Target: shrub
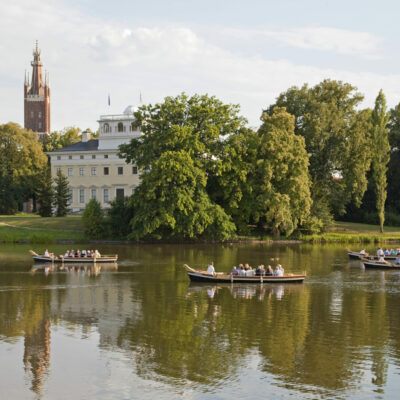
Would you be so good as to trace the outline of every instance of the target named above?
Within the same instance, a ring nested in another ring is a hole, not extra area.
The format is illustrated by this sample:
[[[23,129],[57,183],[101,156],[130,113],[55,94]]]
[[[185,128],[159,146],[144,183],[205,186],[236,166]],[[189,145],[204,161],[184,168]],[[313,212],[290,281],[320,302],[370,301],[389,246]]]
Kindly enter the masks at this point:
[[[102,237],[104,233],[104,213],[99,202],[94,198],[89,201],[86,207],[82,217],[82,221],[85,234],[92,238],[97,239]]]

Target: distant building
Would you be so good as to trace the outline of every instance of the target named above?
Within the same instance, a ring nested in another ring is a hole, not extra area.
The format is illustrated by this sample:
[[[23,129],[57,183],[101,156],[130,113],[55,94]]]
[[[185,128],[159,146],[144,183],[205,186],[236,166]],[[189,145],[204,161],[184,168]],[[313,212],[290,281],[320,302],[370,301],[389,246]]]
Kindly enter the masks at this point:
[[[128,143],[133,139],[141,135],[133,115],[134,110],[133,106],[128,106],[121,115],[101,115],[99,121],[99,139],[90,139],[90,134],[84,131],[82,135],[82,141],[63,148],[47,153],[50,157],[52,177],[54,178],[58,170],[62,171],[64,175],[68,177],[70,188],[70,207],[73,212],[82,212],[91,198],[95,198],[101,203],[102,207],[108,207],[110,202],[118,197],[130,196],[139,184],[139,171],[135,165],[128,164],[118,156],[118,145]]]
[[[50,133],[50,91],[48,75],[46,72],[44,83],[42,71],[43,64],[40,58],[41,53],[36,40],[36,47],[33,52],[34,59],[31,63],[32,67],[32,72],[31,83],[29,78],[29,74],[25,73],[24,92],[24,126],[25,128],[39,133],[43,138]]]

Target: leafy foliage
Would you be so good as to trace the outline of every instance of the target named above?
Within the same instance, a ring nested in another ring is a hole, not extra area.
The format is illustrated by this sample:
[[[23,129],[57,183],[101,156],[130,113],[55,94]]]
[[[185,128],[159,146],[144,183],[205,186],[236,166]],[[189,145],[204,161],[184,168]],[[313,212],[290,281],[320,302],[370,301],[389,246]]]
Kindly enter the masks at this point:
[[[386,189],[387,187],[387,179],[386,177],[387,167],[390,157],[389,153],[390,149],[389,140],[389,131],[387,127],[390,115],[386,110],[386,100],[382,90],[380,90],[375,102],[375,107],[371,114],[372,124],[372,139],[374,151],[372,161],[372,169],[375,186],[376,200],[376,205],[378,213],[380,225],[380,231],[383,232],[383,228],[385,215],[385,203],[387,195]]]
[[[133,208],[129,201],[128,197],[123,198],[117,198],[110,203],[110,208],[106,211],[107,216],[104,222],[104,230],[107,236],[114,239],[126,239],[131,231],[130,222],[133,217]]]
[[[0,213],[7,214],[13,214],[19,209],[23,201],[34,195],[35,189],[40,172],[47,165],[47,156],[43,153],[41,144],[39,143],[37,134],[22,128],[17,124],[13,123],[8,123],[0,126]]]
[[[338,81],[325,80],[319,84],[310,88],[306,84],[302,88],[292,87],[278,97],[275,105],[270,106],[267,112],[271,115],[275,106],[286,107],[288,112],[295,116],[295,133],[304,137],[307,151],[310,155],[310,165],[309,169],[312,182],[312,197],[315,202],[322,202],[328,205],[329,209],[337,215],[345,213],[345,206],[352,200],[359,206],[367,186],[366,173],[370,166],[371,157],[369,147],[370,118],[367,110],[359,111],[357,108],[363,98],[352,85]]]
[[[101,204],[93,197],[88,203],[86,207],[82,216],[82,221],[85,234],[92,238],[98,238],[102,237],[104,230],[103,231],[104,213],[101,208]]]
[[[56,216],[61,217],[66,216],[69,210],[68,206],[70,198],[69,191],[68,178],[59,170],[56,175],[56,177],[54,180],[55,186],[54,205],[56,209]]]
[[[80,128],[74,127],[67,127],[60,131],[56,131],[52,132],[46,140],[44,144],[44,151],[52,151],[63,148],[80,141],[82,136],[80,136],[81,132]]]
[[[223,162],[228,143],[223,139],[228,135],[234,135],[244,129],[245,120],[238,115],[238,106],[225,105],[214,97],[196,95],[191,97],[182,94],[176,97],[167,97],[162,104],[143,106],[134,114],[144,135],[137,139],[132,140],[130,144],[120,146],[120,154],[129,162],[134,162],[143,171],[141,176],[142,182],[133,196],[134,216],[132,220],[132,235],[137,238],[150,236],[157,237],[196,238],[203,236],[224,239],[234,234],[235,227],[221,205],[211,199],[208,190],[207,183],[223,174],[226,167]]]
[[[248,180],[252,188],[251,198],[254,222],[260,221],[269,225],[274,234],[284,233],[289,235],[300,225],[305,223],[309,217],[311,204],[310,187],[310,181],[308,173],[309,157],[305,149],[304,138],[294,134],[294,117],[286,112],[285,108],[275,107],[269,116],[266,112],[263,116],[263,123],[253,141],[255,148],[256,159],[251,162],[251,172]]]

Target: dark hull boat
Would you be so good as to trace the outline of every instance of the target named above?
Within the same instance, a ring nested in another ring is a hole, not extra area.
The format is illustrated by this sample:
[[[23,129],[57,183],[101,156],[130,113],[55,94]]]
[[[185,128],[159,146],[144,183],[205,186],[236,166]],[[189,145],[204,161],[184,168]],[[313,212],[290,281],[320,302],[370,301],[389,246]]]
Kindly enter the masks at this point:
[[[31,250],[30,251],[34,261],[44,263],[42,262],[59,263],[99,263],[110,263],[118,261],[118,255],[103,255],[100,257],[61,257],[63,256],[57,257],[47,257],[43,255],[38,254]]]
[[[361,261],[365,268],[378,269],[383,269],[400,270],[400,265],[391,263],[387,261],[382,261],[372,260],[364,258],[362,258]]]
[[[227,282],[240,283],[281,283],[286,282],[300,283],[304,281],[306,274],[285,274],[282,276],[236,276],[228,274],[220,273],[215,274],[217,275],[209,275],[204,271],[196,270],[192,268],[185,264],[184,267],[187,274],[191,281],[198,282],[207,282],[222,283]]]
[[[363,259],[367,259],[372,260],[377,259],[377,256],[371,256],[367,254],[361,254],[358,252],[347,250],[348,255],[350,259],[355,259],[359,260],[363,258]],[[396,259],[397,255],[387,255],[383,257],[386,259],[384,260],[392,260],[394,261]]]

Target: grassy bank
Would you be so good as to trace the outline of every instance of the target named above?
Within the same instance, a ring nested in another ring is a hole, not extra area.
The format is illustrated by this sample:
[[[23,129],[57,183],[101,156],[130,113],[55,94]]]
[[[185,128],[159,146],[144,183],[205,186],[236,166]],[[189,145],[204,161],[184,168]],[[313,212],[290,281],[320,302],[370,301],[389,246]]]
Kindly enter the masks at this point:
[[[307,242],[316,243],[373,243],[396,242],[400,242],[400,227],[384,227],[384,234],[379,233],[379,225],[371,225],[358,223],[344,222],[335,222],[333,226],[328,229],[325,233],[313,235],[301,235],[300,239]]]
[[[0,242],[15,243],[53,243],[59,241],[81,241],[85,239],[80,216],[54,217],[44,218],[34,215],[17,215],[13,216],[0,216]]]
[[[63,241],[72,241],[79,242],[89,240],[84,236],[82,224],[81,216],[70,216],[58,218],[54,217],[48,218],[42,218],[37,215],[26,215],[6,216],[0,216],[0,243],[53,243]],[[302,235],[292,238],[264,236],[261,240],[272,241],[281,241],[297,239],[305,242],[316,243],[381,243],[395,241],[400,242],[400,227],[385,227],[385,233],[379,234],[379,225],[373,225],[344,222],[336,222],[325,233],[314,235]],[[260,240],[260,237],[240,237],[239,240]]]

